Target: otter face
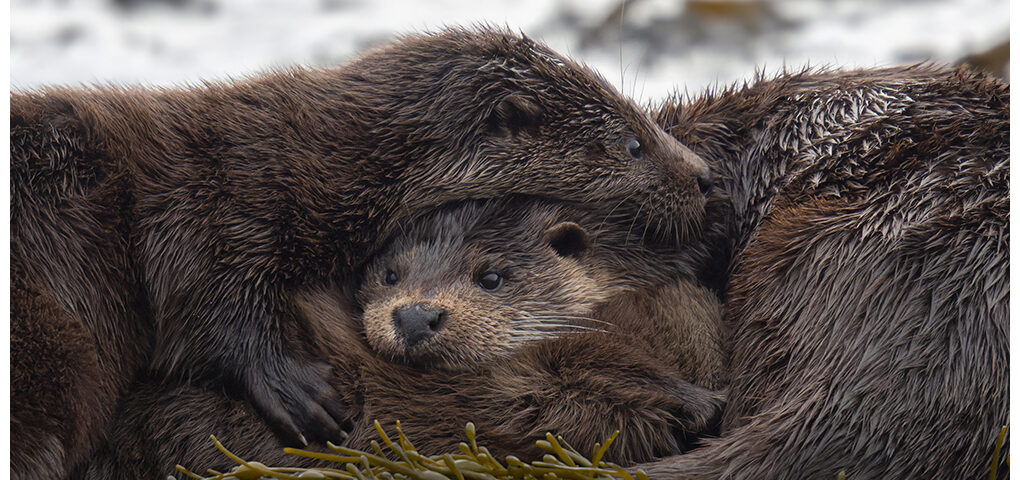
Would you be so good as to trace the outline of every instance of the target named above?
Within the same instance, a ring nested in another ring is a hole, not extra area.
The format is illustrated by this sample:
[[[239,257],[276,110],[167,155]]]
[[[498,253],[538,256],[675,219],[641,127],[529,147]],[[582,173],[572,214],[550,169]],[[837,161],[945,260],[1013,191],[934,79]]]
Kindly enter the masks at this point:
[[[700,231],[712,182],[705,162],[657,125],[649,115],[593,71],[561,56],[540,43],[506,32],[485,29],[478,31],[449,30],[436,35],[406,38],[399,48],[415,55],[405,54],[391,61],[412,62],[417,73],[430,80],[416,82],[431,88],[407,89],[398,108],[385,111],[387,125],[416,125],[413,131],[396,136],[388,129],[373,135],[380,144],[378,151],[416,160],[404,175],[420,182],[393,195],[403,212],[421,212],[444,202],[522,194],[582,203],[628,229],[635,223],[653,239],[667,240],[672,245],[684,244]],[[381,75],[397,66],[377,65]],[[372,58],[372,65],[388,59]],[[395,182],[403,188],[408,182]]]
[[[527,193],[582,201],[596,209],[605,210],[608,220],[631,226],[635,220],[654,238],[671,240],[675,244],[684,244],[700,231],[706,200],[712,191],[712,177],[706,162],[654,124],[649,117],[630,101],[617,94],[607,85],[585,91],[578,88],[576,95],[590,95],[581,102],[573,103],[563,99],[546,99],[541,96],[508,95],[494,109],[492,124],[499,126],[483,145],[482,152],[498,159],[496,163],[520,169],[520,178],[538,179],[551,178],[555,181]],[[558,175],[550,175],[550,165],[555,165]]]
[[[457,370],[475,368],[531,342],[594,328],[588,316],[596,304],[610,295],[606,280],[591,272],[580,261],[590,244],[586,232],[577,224],[556,221],[554,215],[530,214],[494,203],[473,202],[429,216],[404,229],[368,267],[358,299],[363,308],[364,334],[373,349],[389,358],[407,363]]]

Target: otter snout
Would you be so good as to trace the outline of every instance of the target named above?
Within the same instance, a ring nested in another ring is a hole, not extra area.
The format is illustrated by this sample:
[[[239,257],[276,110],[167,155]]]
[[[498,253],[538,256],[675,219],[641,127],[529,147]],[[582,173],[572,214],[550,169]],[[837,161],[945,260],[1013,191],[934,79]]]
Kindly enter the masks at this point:
[[[710,196],[714,187],[714,178],[708,165],[700,156],[681,143],[662,131],[659,137],[662,147],[662,151],[665,157],[672,160],[659,163],[665,170],[667,174],[680,181],[686,182],[688,178],[693,177],[696,185],[701,194],[706,197]]]
[[[713,190],[714,179],[711,170],[705,161],[699,156],[689,149],[678,143],[679,149],[684,162],[695,178],[698,189],[702,195],[706,197],[710,196]]]
[[[419,303],[406,307],[395,308],[393,312],[393,321],[397,335],[403,339],[407,347],[413,347],[427,340],[443,327],[447,316],[445,310],[437,307],[433,307]]]

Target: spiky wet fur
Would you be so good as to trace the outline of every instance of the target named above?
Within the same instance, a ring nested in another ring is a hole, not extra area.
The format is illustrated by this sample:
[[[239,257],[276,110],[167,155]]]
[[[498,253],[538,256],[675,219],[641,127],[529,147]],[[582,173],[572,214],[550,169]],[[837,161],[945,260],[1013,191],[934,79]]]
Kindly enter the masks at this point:
[[[733,257],[725,320],[732,331],[732,381],[721,437],[688,454],[641,466],[654,478],[832,478],[843,469],[849,478],[977,478],[987,476],[997,433],[1008,421],[1009,87],[998,81],[969,71],[917,66],[908,68],[787,74],[691,99],[674,98],[660,107],[657,121],[711,163],[719,187],[732,202],[733,216],[723,219]],[[1002,456],[1000,479],[1008,467]]]

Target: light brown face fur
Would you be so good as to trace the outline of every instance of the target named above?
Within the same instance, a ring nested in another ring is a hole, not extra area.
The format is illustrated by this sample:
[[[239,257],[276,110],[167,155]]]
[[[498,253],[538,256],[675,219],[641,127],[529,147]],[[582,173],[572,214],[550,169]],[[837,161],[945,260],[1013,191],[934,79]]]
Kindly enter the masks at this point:
[[[513,207],[494,202],[474,203],[441,210],[405,229],[369,267],[359,295],[366,338],[375,351],[398,361],[457,370],[471,369],[511,353],[528,344],[572,332],[590,331],[598,322],[589,317],[597,304],[617,291],[602,274],[587,267],[582,259],[588,246],[587,234],[577,224],[557,221],[557,209]],[[401,314],[418,306],[434,323],[434,328],[412,330]],[[484,276],[493,274],[500,276],[495,288],[487,288]],[[424,331],[427,338],[415,340],[414,331]]]

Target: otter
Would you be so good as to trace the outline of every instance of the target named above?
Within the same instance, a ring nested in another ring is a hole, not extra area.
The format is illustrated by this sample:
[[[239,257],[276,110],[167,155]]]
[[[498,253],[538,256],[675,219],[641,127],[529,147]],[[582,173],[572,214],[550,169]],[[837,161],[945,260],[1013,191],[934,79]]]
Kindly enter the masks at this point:
[[[722,385],[722,354],[715,315],[685,316],[676,312],[684,307],[677,305],[664,315],[611,315],[617,323],[629,322],[625,328],[600,318],[599,311],[623,313],[622,303],[636,309],[641,298],[658,299],[669,295],[659,288],[675,285],[675,278],[697,283],[697,273],[692,266],[701,264],[708,254],[702,241],[679,248],[645,243],[643,231],[617,229],[602,216],[578,207],[526,199],[511,198],[496,201],[455,204],[401,227],[398,233],[368,265],[357,297],[367,344],[388,360],[446,371],[487,369],[497,359],[509,357],[535,342],[565,334],[610,329],[613,337],[666,338],[671,347],[661,349],[664,355],[688,356],[687,362],[674,357],[673,366],[687,369],[713,389]],[[684,342],[686,348],[677,348],[675,343],[699,336],[704,342]]]
[[[717,176],[716,186],[732,204],[732,213],[716,220],[728,233],[732,269],[726,292],[725,325],[731,332],[731,377],[721,435],[692,452],[640,466],[654,478],[833,478],[841,470],[850,478],[978,478],[988,475],[997,434],[1008,422],[1009,322],[1009,87],[991,77],[960,69],[914,66],[875,70],[793,73],[685,101],[675,97],[658,108],[657,121],[709,162]],[[1005,456],[1000,457],[999,474],[1009,471]]]
[[[612,458],[627,463],[689,449],[695,436],[709,431],[714,394],[689,384],[700,381],[702,387],[719,388],[725,381],[718,298],[708,290],[695,286],[692,268],[706,252],[699,247],[661,249],[641,242],[642,232],[606,229],[602,217],[567,206],[529,202],[522,206],[503,201],[455,206],[408,226],[370,263],[357,298],[366,343],[386,360],[411,366],[412,371],[440,374],[432,388],[445,382],[441,375],[462,372],[484,387],[470,397],[461,392],[446,399],[441,393],[400,394],[401,381],[377,360],[361,368],[373,372],[364,380],[366,417],[383,421],[403,420],[424,445],[453,447],[447,425],[472,421],[482,429],[504,436],[489,447],[503,453],[537,454],[532,442],[548,431],[559,432],[584,451],[619,429],[624,433]],[[657,316],[644,316],[634,297],[664,300],[671,308]],[[617,309],[610,323],[601,314],[610,304]],[[671,293],[684,295],[688,302],[671,304]],[[620,314],[625,303],[632,311],[626,322]]]
[[[386,247],[368,264],[358,293],[317,289],[300,296],[297,301],[334,366],[336,389],[349,394],[349,410],[360,412],[346,444],[363,448],[376,436],[370,421],[377,420],[388,426],[400,419],[406,432],[423,452],[441,453],[456,447],[466,421],[474,422],[487,447],[497,455],[540,456],[534,440],[552,430],[585,452],[619,429],[622,433],[606,458],[628,464],[689,450],[701,436],[712,433],[722,409],[722,396],[715,391],[725,383],[719,297],[699,283],[691,267],[702,263],[708,252],[697,243],[682,249],[640,243],[643,231],[608,229],[605,219],[584,209],[544,201],[515,199],[456,203],[400,225]],[[149,384],[130,394],[114,425],[109,444],[96,459],[87,478],[166,475],[176,462],[195,467],[227,468],[230,461],[211,448],[206,436],[213,432],[240,454],[266,462],[311,465],[315,463],[281,455],[279,443],[243,404],[201,388]]]
[[[653,123],[649,116],[592,71],[523,36],[490,28],[408,36],[337,69],[290,69],[231,83],[210,83],[183,89],[103,88],[52,88],[11,94],[12,219],[11,228],[12,294],[23,295],[14,302],[42,309],[12,317],[12,358],[20,347],[50,351],[43,356],[47,368],[13,371],[12,433],[22,440],[12,453],[12,471],[27,477],[61,477],[91,451],[117,400],[132,379],[143,373],[167,380],[210,379],[243,396],[290,445],[340,438],[346,421],[340,395],[325,380],[328,369],[300,338],[288,345],[282,331],[302,328],[287,293],[353,275],[400,219],[448,201],[521,193],[582,202],[607,213],[617,206],[663,241],[694,234],[703,214],[709,173],[703,161]],[[59,325],[78,341],[72,346],[36,335],[47,324]],[[47,371],[73,372],[87,366],[71,382],[51,383]],[[28,391],[45,392],[43,397],[26,397]]]

